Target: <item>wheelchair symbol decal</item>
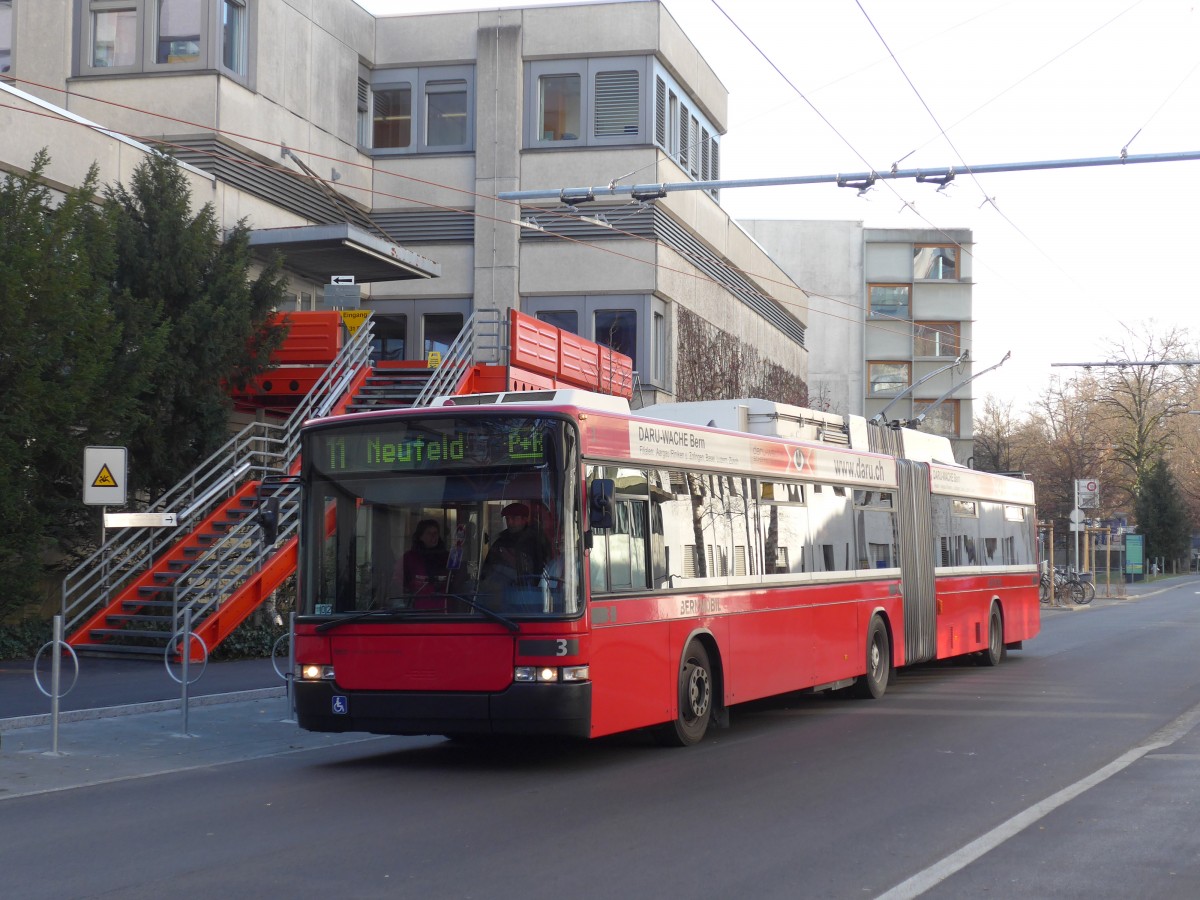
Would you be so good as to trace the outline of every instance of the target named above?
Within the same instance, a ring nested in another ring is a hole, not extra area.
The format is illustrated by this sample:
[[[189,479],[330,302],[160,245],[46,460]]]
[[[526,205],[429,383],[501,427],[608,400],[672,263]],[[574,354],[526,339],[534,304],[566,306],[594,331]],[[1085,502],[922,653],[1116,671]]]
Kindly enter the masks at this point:
[[[332,713],[338,715],[346,715],[348,712],[348,702],[346,697],[341,695],[335,695],[332,699]]]

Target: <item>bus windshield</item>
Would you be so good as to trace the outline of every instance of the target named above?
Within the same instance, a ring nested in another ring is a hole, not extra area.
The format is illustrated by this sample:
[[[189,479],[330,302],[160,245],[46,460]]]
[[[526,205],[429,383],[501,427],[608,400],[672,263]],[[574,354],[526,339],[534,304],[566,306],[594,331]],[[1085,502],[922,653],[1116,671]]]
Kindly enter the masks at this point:
[[[562,419],[531,415],[456,414],[384,417],[351,423],[317,426],[306,434],[302,451],[305,507],[301,536],[300,615],[325,616],[389,609],[396,618],[478,618],[486,609],[506,617],[577,615],[581,609],[578,495],[578,446],[573,425]]]

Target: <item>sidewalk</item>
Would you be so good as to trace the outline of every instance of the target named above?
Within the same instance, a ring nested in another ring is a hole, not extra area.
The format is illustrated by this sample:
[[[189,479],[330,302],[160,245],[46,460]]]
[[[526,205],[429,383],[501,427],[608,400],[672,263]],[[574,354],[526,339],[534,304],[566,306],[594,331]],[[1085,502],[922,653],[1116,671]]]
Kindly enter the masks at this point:
[[[164,665],[128,660],[81,659],[79,681],[60,703],[58,755],[52,755],[53,737],[49,699],[36,690],[31,661],[0,662],[0,801],[20,797],[338,745],[384,739],[362,734],[318,734],[302,731],[290,718],[285,688],[267,659],[212,664],[189,689],[187,736],[183,734],[182,688],[167,676]],[[68,663],[62,673],[64,691],[74,678],[74,666]],[[49,676],[42,672],[43,685],[49,688]]]
[[[346,744],[384,740],[388,738],[358,734],[319,734],[303,731],[290,720],[283,688],[275,688],[268,697],[257,691],[194,698],[189,704],[187,735],[183,734],[183,714],[178,700],[66,713],[59,727],[58,755],[52,754],[52,728],[48,722],[0,731],[0,802],[29,796]],[[161,708],[174,702],[175,709]],[[11,725],[18,720],[0,720]]]
[[[1172,575],[1157,575],[1153,579],[1123,585],[1125,596],[1103,596],[1107,585],[1102,582],[1096,583],[1097,595],[1091,603],[1079,605],[1067,600],[1060,601],[1060,605],[1042,603],[1041,611],[1079,611],[1137,600],[1163,593],[1190,583],[1200,584],[1200,576],[1193,572]],[[1120,589],[1115,583],[1112,587]]]

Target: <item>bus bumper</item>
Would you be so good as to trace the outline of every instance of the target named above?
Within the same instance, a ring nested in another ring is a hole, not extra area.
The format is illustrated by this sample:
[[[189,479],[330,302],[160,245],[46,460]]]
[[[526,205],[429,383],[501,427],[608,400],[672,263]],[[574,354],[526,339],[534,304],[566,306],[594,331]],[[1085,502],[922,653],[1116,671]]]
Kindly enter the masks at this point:
[[[591,686],[590,682],[562,684],[514,684],[499,693],[345,691],[327,682],[297,682],[294,689],[298,724],[305,730],[323,732],[362,732],[393,735],[462,734],[590,736],[591,706]]]

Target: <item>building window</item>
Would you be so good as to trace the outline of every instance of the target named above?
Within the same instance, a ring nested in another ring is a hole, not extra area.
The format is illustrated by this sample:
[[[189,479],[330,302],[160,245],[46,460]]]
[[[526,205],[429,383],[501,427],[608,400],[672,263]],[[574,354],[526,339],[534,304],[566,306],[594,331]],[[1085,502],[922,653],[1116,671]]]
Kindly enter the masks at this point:
[[[578,140],[580,133],[582,99],[580,75],[572,73],[541,76],[538,80],[538,106],[542,141]]]
[[[898,361],[875,361],[868,363],[868,375],[869,387],[871,396],[893,396],[903,391],[911,382],[911,363]]]
[[[653,315],[653,344],[654,348],[653,371],[654,382],[659,385],[664,385],[666,378],[666,357],[667,347],[665,315],[656,311]]]
[[[12,0],[0,0],[0,74],[10,72],[11,68],[12,34]]]
[[[655,68],[653,93],[655,130],[654,142],[679,165],[685,176],[701,180],[719,180],[719,145],[716,128],[698,111],[697,106],[665,71]],[[710,191],[715,199],[718,192]]]
[[[941,357],[954,358],[960,354],[960,325],[956,322],[927,322],[914,322],[914,357]]]
[[[574,310],[544,310],[536,313],[537,319],[562,330],[578,335],[579,331],[578,320],[578,312]]]
[[[668,371],[667,362],[666,303],[648,295],[606,295],[569,295],[521,297],[521,310],[545,322],[610,348],[631,358],[633,367],[643,382],[653,382],[664,388]]]
[[[467,86],[465,80],[427,82],[425,87],[427,135],[426,144],[431,148],[464,147],[467,142]]]
[[[594,137],[618,137],[638,134],[640,126],[640,72],[635,70],[598,72],[595,78]]]
[[[200,0],[157,0],[157,20],[156,63],[173,65],[197,63],[200,58],[201,4]]]
[[[225,69],[240,75],[245,75],[247,71],[247,13],[245,0],[222,0],[222,64]]]
[[[80,74],[144,73],[186,70],[218,70],[242,80],[248,77],[250,65],[250,9],[248,0],[75,0],[84,34],[81,41]]]
[[[100,68],[130,68],[138,62],[138,9],[96,5],[92,9],[92,42],[91,65]]]
[[[527,145],[532,146],[580,146],[645,142],[647,133],[646,111],[650,105],[644,97],[648,60],[642,57],[570,60],[540,60],[527,63],[527,108],[531,111],[527,125]]]
[[[406,85],[374,91],[372,106],[372,148],[408,148],[411,144],[412,111],[411,106],[411,87]]]
[[[371,117],[371,95],[369,78],[364,76],[361,72],[357,84],[357,142],[360,147],[371,146],[374,124]]]
[[[869,303],[869,316],[874,317],[883,317],[909,319],[911,285],[881,284],[868,285]]]
[[[372,362],[406,360],[407,315],[377,315],[374,320],[371,358]]]
[[[921,430],[929,433],[936,434],[952,438],[959,436],[959,400],[945,400],[939,405],[928,412],[922,422]],[[929,405],[933,403],[934,399],[914,400],[915,413],[919,415],[924,412]]]
[[[457,66],[394,70],[376,70],[371,77],[370,108],[372,149],[385,152],[440,152],[469,150],[473,140],[472,112],[473,74],[471,67]],[[414,97],[420,97],[419,115],[414,110]]]
[[[955,280],[959,278],[957,264],[959,248],[955,245],[927,245],[917,244],[913,250],[913,260],[914,278],[918,280]]]
[[[597,310],[594,315],[594,341],[631,358],[637,366],[637,314],[635,310],[625,309]]]
[[[423,318],[423,347],[424,357],[428,360],[431,353],[436,353],[444,357],[450,345],[462,330],[464,320],[462,314],[426,314]]]

